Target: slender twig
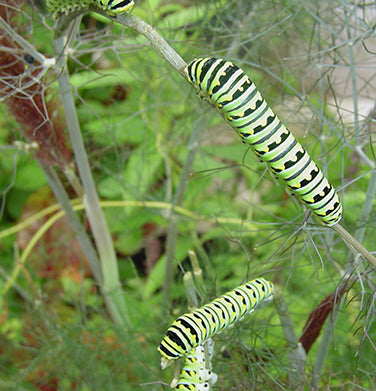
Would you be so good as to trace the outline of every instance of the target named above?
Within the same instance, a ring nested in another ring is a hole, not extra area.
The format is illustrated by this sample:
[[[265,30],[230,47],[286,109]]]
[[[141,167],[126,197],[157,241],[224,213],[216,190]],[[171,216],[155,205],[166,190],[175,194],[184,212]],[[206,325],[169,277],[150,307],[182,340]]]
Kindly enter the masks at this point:
[[[183,275],[183,280],[188,300],[188,308],[191,310],[198,307],[199,303],[198,304],[198,299],[192,272],[188,271]]]
[[[355,66],[355,62],[353,46],[352,44],[348,44],[347,48],[348,52],[349,66],[351,77],[351,82],[353,94],[352,96],[353,100],[353,105],[354,123],[356,139],[356,145],[359,145],[359,134],[360,130],[359,123],[359,111],[357,87],[357,80],[358,76],[356,75]],[[348,42],[351,42],[352,39],[348,13],[348,9],[344,9],[344,14],[346,30]]]
[[[257,231],[259,226],[255,223],[253,223],[234,218],[227,218],[210,216],[198,214],[195,213],[182,207],[176,206],[173,210],[181,215],[193,220],[212,221],[213,223],[217,223],[225,225],[233,225],[238,226],[241,224],[245,225],[246,232]],[[103,208],[108,208],[141,207],[170,211],[172,207],[171,203],[152,201],[147,201],[123,200],[121,201],[100,201],[100,206]],[[61,210],[61,206],[57,203],[46,208],[34,215],[11,227],[4,230],[0,231],[0,239],[18,232],[39,219],[44,217],[47,215]],[[83,210],[84,206],[79,198],[78,199],[70,200],[70,202],[74,211]]]
[[[200,292],[204,293],[206,291],[205,284],[203,278],[203,273],[201,268],[196,254],[193,250],[189,250],[188,253],[189,257],[192,267],[193,274],[197,285]],[[197,306],[198,306],[198,302],[193,303]]]
[[[186,63],[181,57],[167,42],[157,31],[157,30],[145,22],[134,16],[127,14],[123,14],[125,15],[118,16],[115,20],[119,23],[129,28],[146,37],[149,41],[153,48],[163,57],[185,78],[184,68],[186,67]]]
[[[358,223],[358,227],[354,235],[355,238],[361,243],[364,239],[366,229],[366,225],[369,220],[373,205],[376,193],[376,169],[372,171],[369,181],[362,208],[359,216]]]
[[[376,257],[371,254],[358,240],[341,226],[340,224],[337,224],[332,227],[340,236],[348,246],[351,252],[352,251],[356,257],[357,253],[355,252],[358,251],[365,259],[371,263],[376,267]]]
[[[0,28],[10,35],[15,42],[16,42],[29,54],[39,63],[46,67],[54,66],[55,62],[55,58],[48,58],[36,50],[34,46],[16,32],[4,19],[0,18]]]

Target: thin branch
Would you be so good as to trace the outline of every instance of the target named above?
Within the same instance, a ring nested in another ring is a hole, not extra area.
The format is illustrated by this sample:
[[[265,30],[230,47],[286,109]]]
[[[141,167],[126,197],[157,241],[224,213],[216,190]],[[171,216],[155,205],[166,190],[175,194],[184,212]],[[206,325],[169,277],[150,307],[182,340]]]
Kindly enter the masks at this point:
[[[146,37],[149,41],[151,45],[158,53],[160,55],[168,61],[172,67],[174,67],[185,79],[186,77],[184,71],[187,64],[185,62],[181,57],[167,42],[157,31],[156,29],[145,22],[134,16],[129,14],[123,14],[125,15],[118,16],[115,20],[119,23]]]
[[[340,236],[348,246],[351,252],[352,251],[356,257],[357,253],[355,252],[358,251],[365,259],[376,267],[376,257],[371,254],[363,245],[356,240],[354,236],[353,236],[340,225],[341,224],[337,224],[331,227],[340,235]]]

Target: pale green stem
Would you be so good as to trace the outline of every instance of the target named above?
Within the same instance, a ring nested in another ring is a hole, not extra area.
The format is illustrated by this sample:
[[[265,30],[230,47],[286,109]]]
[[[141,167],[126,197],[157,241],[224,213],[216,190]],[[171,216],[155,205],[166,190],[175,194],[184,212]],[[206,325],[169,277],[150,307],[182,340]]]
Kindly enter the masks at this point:
[[[193,250],[189,250],[188,253],[192,267],[194,277],[197,285],[200,292],[206,292],[205,285],[202,275],[203,277],[203,272],[199,264],[199,262],[196,254]],[[196,305],[197,307],[197,302]]]
[[[356,231],[354,236],[359,242],[363,242],[366,229],[366,225],[369,220],[373,205],[373,202],[375,198],[376,192],[376,169],[372,171],[367,190],[365,195],[365,199],[362,208],[358,221],[358,227]]]
[[[187,295],[188,301],[188,308],[197,308],[199,304],[198,303],[197,293],[195,287],[195,285],[192,272],[189,271],[184,274],[183,279],[184,284]]]
[[[280,320],[288,347],[289,369],[289,385],[291,390],[304,390],[304,375],[306,356],[304,349],[300,342],[299,342],[295,333],[294,326],[286,303],[283,294],[279,288],[275,288],[274,297],[274,301]]]
[[[173,280],[174,270],[174,261],[176,244],[177,238],[177,233],[178,217],[173,211],[170,215],[168,228],[167,232],[166,249],[166,261],[165,266],[164,279],[162,289],[162,298],[163,306],[168,310],[171,306],[171,292]]]
[[[356,137],[356,145],[359,145],[359,133],[360,129],[359,124],[358,103],[357,82],[357,76],[355,70],[355,63],[353,47],[350,28],[350,22],[348,18],[348,14],[347,10],[344,10],[345,22],[346,29],[348,41],[349,42],[348,49],[348,56],[350,65],[349,67],[351,74],[351,79],[353,95],[352,94],[353,100],[354,124],[355,131]]]
[[[129,14],[125,14],[117,17],[115,20],[119,23],[129,28],[146,37],[150,42],[153,48],[166,60],[185,78],[184,68],[186,67],[186,63],[180,56],[167,42],[157,31],[157,30],[145,22],[134,16]]]
[[[347,231],[339,224],[337,224],[332,227],[341,237],[348,246],[355,256],[359,255],[356,253],[359,252],[365,259],[376,267],[376,257],[371,254],[363,245],[356,240],[354,236],[353,236]]]
[[[130,325],[123,293],[121,287],[116,256],[111,236],[102,210],[100,206],[99,201],[82,137],[71,89],[66,63],[66,59],[67,39],[65,34],[54,38],[53,44],[55,52],[56,62],[56,72],[65,114],[67,126],[71,141],[81,181],[83,185],[84,191],[83,203],[88,217],[100,258],[103,281],[101,286],[101,290],[105,300],[109,313],[116,324],[120,326]]]
[[[50,66],[54,65],[55,61],[54,59],[46,58],[43,54],[39,53],[33,45],[17,33],[4,19],[0,18],[0,28],[12,37],[12,39],[20,45],[26,53],[30,54],[36,61],[44,66]],[[2,47],[2,51],[6,48]]]

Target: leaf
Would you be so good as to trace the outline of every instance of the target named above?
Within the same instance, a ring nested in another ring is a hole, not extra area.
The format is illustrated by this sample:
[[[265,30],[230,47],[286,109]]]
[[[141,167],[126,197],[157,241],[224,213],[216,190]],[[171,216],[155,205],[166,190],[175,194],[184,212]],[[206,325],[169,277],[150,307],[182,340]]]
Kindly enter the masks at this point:
[[[40,188],[47,183],[47,181],[44,175],[43,171],[38,164],[36,160],[29,160],[26,162],[24,162],[17,167],[16,177],[14,185],[14,189],[21,189],[24,191],[32,191],[36,190]]]
[[[157,173],[160,172],[163,159],[161,155],[154,144],[148,142],[134,150],[129,158],[125,168],[119,179],[112,177],[108,177],[99,183],[99,191],[101,196],[113,199],[136,200],[143,199],[149,191],[151,186],[155,183],[158,177]]]

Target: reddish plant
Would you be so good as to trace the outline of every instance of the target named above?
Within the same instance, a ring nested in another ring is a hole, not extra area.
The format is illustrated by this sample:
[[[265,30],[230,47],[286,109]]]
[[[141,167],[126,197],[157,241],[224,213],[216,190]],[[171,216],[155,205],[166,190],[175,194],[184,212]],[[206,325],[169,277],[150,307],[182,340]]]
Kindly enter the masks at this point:
[[[19,124],[22,135],[30,142],[38,143],[36,158],[47,164],[56,165],[63,169],[71,159],[71,153],[67,147],[64,132],[65,125],[59,116],[53,115],[56,110],[56,105],[54,101],[47,98],[47,88],[38,77],[43,67],[35,61],[29,69],[25,57],[33,60],[29,53],[26,53],[11,37],[1,30],[0,41],[0,96],[6,104],[10,112]],[[1,1],[0,8],[0,17],[6,21],[18,34],[23,35],[20,9],[25,2],[18,0]]]
[[[317,339],[326,320],[330,313],[333,311],[334,307],[339,301],[342,296],[346,291],[345,287],[340,287],[323,299],[321,303],[311,312],[303,329],[303,332],[299,340],[307,353],[308,353],[313,344]]]

